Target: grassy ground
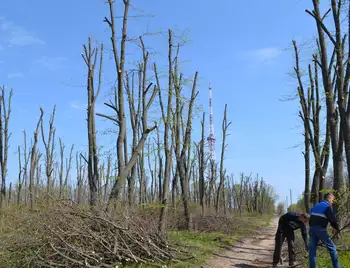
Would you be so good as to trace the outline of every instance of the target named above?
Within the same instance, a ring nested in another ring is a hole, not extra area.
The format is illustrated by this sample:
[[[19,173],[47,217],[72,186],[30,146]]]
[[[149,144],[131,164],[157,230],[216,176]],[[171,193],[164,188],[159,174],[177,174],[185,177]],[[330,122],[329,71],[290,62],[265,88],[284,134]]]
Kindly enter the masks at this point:
[[[339,260],[342,268],[350,268],[350,251],[345,250],[341,250],[341,245],[349,246],[350,244],[350,233],[344,233],[339,241],[334,241],[337,245],[339,257]],[[331,268],[332,266],[331,259],[329,254],[326,248],[322,247],[318,247],[317,252],[317,268]],[[306,256],[305,252],[299,251],[299,257],[305,256],[306,257],[302,259],[303,263],[303,267],[308,267],[308,255]],[[298,244],[302,245],[301,244],[301,239],[300,237]]]
[[[182,231],[175,231],[169,232],[169,242],[174,245],[180,250],[191,252],[193,254],[194,258],[187,260],[176,262],[177,263],[171,262],[166,265],[167,268],[192,268],[199,267],[203,264],[215,253],[223,249],[233,245],[240,239],[245,236],[247,236],[257,229],[269,225],[271,216],[258,217],[246,216],[236,221],[240,223],[235,230],[232,230],[232,234],[228,235],[224,233],[216,232],[201,232],[201,233]],[[137,266],[129,266],[132,267],[155,267],[151,265],[139,265]]]
[[[350,251],[342,251],[340,245],[347,245],[347,247],[350,243],[350,234],[348,233],[344,233],[344,234],[340,240],[336,242],[339,249],[338,252],[339,256],[339,260],[342,268],[350,268]],[[319,248],[317,252],[317,267],[320,268],[325,268],[332,267],[330,256],[326,248]]]

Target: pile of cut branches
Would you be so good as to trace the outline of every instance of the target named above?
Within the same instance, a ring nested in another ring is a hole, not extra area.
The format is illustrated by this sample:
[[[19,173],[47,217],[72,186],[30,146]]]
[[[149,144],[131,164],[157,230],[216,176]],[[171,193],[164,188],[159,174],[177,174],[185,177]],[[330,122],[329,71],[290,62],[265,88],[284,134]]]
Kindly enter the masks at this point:
[[[216,216],[206,216],[204,217],[198,217],[193,219],[194,224],[195,226],[195,230],[199,232],[219,232],[228,234],[232,234],[237,233],[237,232],[240,228],[249,226],[250,222],[245,222],[245,220],[241,219],[237,220],[236,218],[223,216],[220,217]]]
[[[0,254],[14,254],[12,259],[17,261],[16,266],[12,262],[10,267],[99,267],[120,267],[124,264],[141,263],[161,263],[173,260],[175,256],[179,257],[179,252],[168,245],[166,240],[161,237],[158,233],[135,217],[120,216],[117,220],[112,220],[105,215],[97,215],[87,210],[82,210],[75,207],[62,207],[33,212],[22,219],[16,228],[17,232],[11,232],[0,240]]]

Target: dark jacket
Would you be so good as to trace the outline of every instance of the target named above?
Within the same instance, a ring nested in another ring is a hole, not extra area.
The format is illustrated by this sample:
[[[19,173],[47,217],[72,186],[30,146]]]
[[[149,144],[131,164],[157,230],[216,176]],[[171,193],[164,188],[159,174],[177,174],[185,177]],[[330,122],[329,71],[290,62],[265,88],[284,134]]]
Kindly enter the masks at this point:
[[[300,229],[305,244],[307,244],[307,233],[306,228],[304,223],[299,220],[299,218],[300,214],[293,212],[288,212],[280,217],[279,222],[279,228],[285,236],[289,236],[288,235],[293,233],[295,230]]]
[[[315,226],[317,226],[323,228],[327,228],[328,222],[329,222],[334,229],[339,230],[339,227],[334,214],[332,208],[328,202],[328,201],[324,200],[314,206],[311,210],[309,223],[310,227]]]

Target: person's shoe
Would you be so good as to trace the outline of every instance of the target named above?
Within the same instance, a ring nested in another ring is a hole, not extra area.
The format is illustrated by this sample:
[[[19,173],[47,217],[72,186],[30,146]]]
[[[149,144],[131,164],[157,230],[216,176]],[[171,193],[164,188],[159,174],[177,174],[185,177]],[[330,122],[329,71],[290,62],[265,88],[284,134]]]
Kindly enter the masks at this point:
[[[272,266],[273,267],[277,267],[278,263],[279,262],[273,261]]]

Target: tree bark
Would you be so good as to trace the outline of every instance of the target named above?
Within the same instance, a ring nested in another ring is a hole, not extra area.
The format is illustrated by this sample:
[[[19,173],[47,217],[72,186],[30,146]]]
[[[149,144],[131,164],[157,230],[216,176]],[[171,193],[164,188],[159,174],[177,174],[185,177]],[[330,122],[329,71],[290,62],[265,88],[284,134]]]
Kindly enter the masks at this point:
[[[40,110],[41,114],[37,124],[36,130],[34,133],[34,137],[33,144],[31,149],[30,166],[29,188],[30,200],[30,207],[33,211],[35,208],[35,200],[36,196],[35,185],[35,173],[36,167],[37,161],[36,163],[37,150],[37,146],[39,131],[40,124],[42,124],[42,120],[44,113],[43,109],[41,107]]]
[[[0,109],[0,158],[1,176],[0,203],[0,207],[3,208],[5,204],[6,192],[6,187],[7,167],[8,159],[9,139],[11,134],[9,132],[9,124],[11,112],[11,103],[13,92],[11,88],[8,100],[8,105],[6,106],[5,88],[4,85],[1,89],[1,93],[0,102],[1,100]]]
[[[87,118],[88,144],[88,160],[85,159],[88,165],[88,178],[90,194],[89,202],[91,209],[96,210],[98,203],[98,187],[99,175],[98,152],[96,137],[95,114],[95,104],[101,89],[102,77],[103,55],[103,43],[100,49],[92,48],[92,41],[89,37],[88,46],[84,45],[84,51],[83,58],[86,64],[88,69],[87,82],[87,93],[88,97]],[[97,90],[95,94],[95,85],[94,81],[95,75],[95,70],[97,62],[98,54],[100,51],[100,59],[98,79]]]
[[[226,141],[228,127],[230,126],[231,122],[227,122],[227,104],[225,104],[223,121],[222,122],[222,135],[223,133],[222,140],[221,158],[220,161],[220,180],[217,191],[216,202],[216,213],[218,216],[219,210],[219,205],[220,195],[224,196],[224,192],[222,190],[224,182],[224,175],[225,177],[224,170],[224,164],[225,150],[227,146]]]

